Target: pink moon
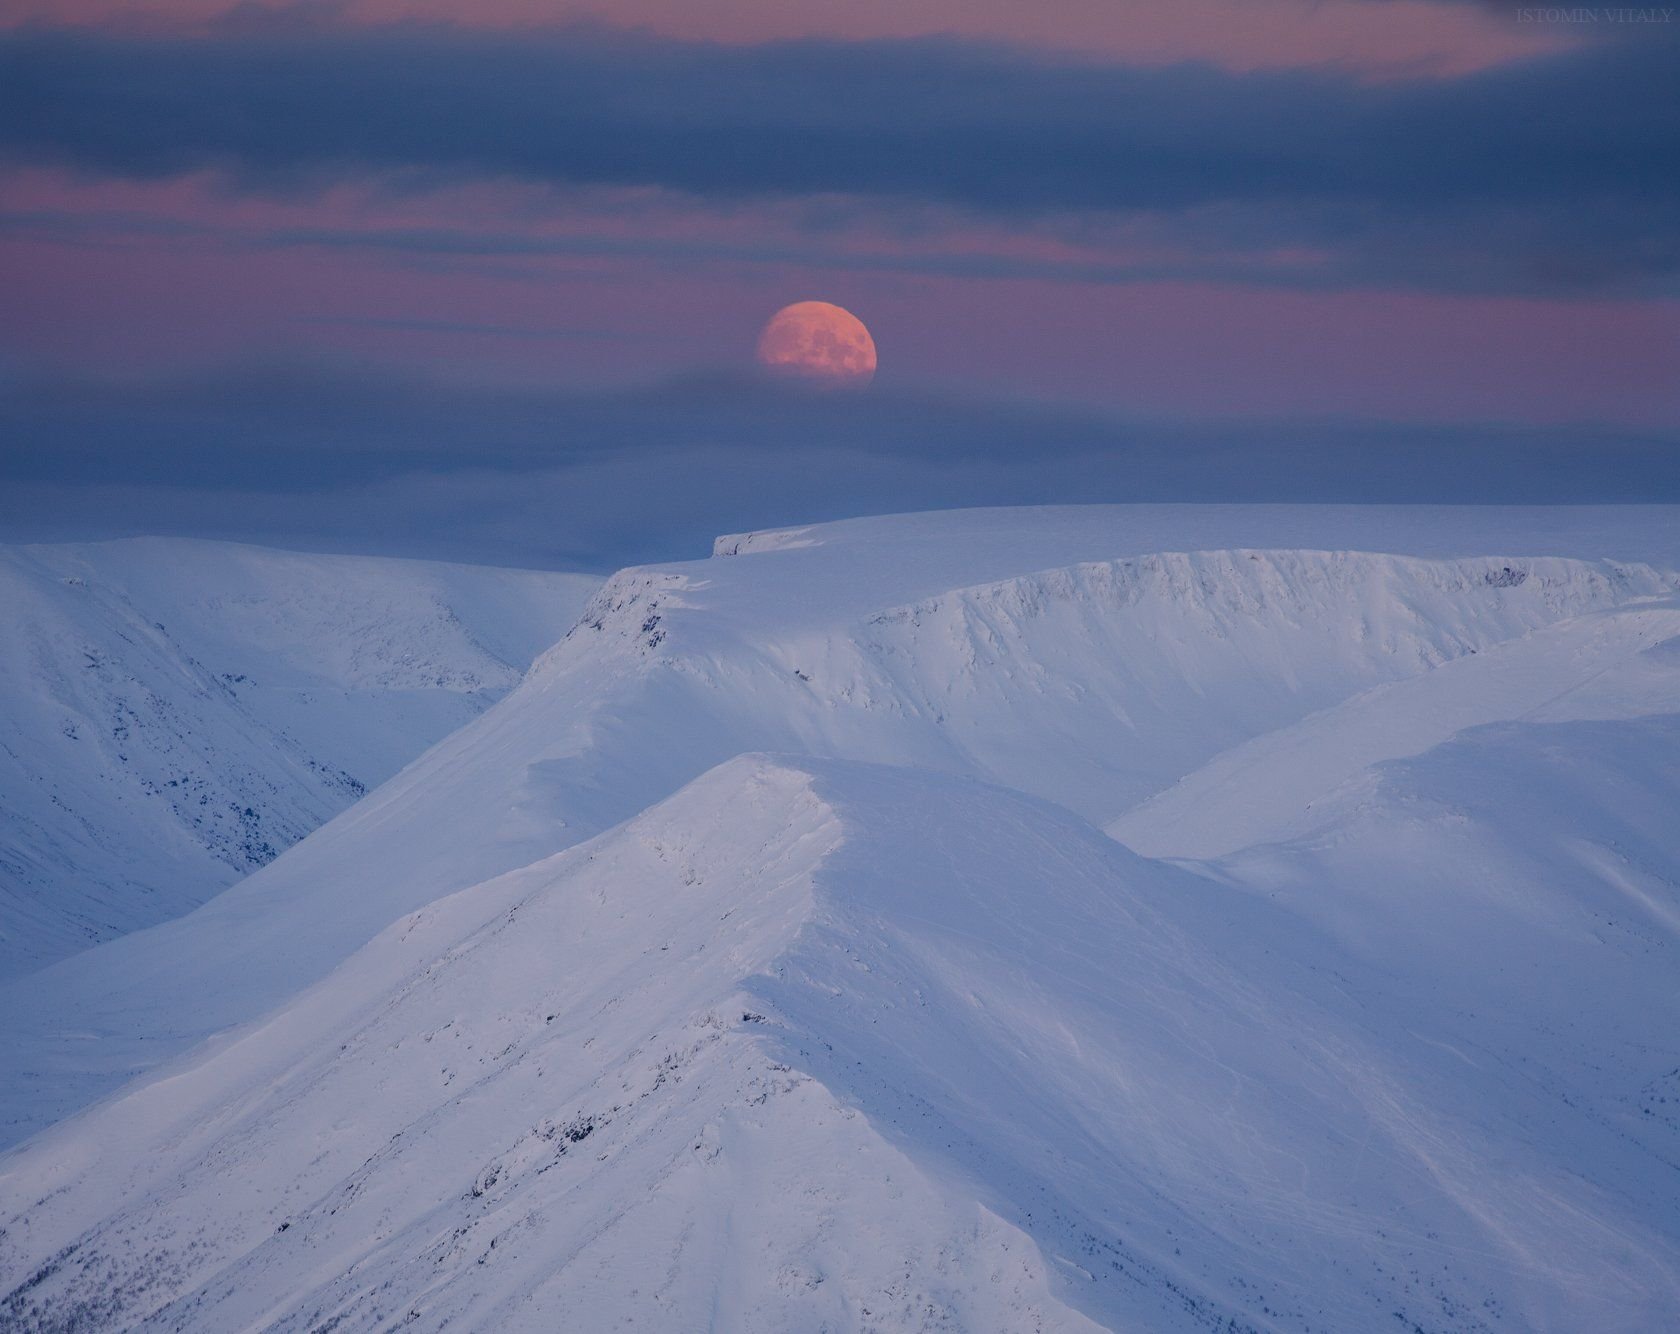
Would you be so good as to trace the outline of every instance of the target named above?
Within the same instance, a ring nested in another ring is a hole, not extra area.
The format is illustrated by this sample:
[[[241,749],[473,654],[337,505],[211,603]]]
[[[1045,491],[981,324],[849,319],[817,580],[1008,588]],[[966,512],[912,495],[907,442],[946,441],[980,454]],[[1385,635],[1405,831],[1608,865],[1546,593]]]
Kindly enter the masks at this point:
[[[801,301],[778,310],[765,325],[757,345],[758,362],[771,371],[818,386],[842,388],[861,388],[871,383],[877,367],[877,350],[868,329],[856,316],[841,307],[823,301]]]

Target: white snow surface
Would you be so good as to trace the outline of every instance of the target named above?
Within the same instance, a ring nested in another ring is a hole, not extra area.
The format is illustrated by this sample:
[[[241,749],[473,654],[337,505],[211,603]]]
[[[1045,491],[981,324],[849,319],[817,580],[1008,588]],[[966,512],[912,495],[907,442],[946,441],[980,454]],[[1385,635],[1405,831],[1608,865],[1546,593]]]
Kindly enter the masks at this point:
[[[536,653],[562,634],[600,581],[587,576],[293,553],[223,543],[150,539],[89,544],[0,548],[0,603],[6,622],[0,658],[0,977],[25,972],[91,944],[184,913],[268,861],[513,688]]]
[[[1349,1330],[1661,1330],[1680,1303],[1680,515],[1677,511],[1106,507],[903,516],[720,539],[712,559],[620,573],[515,691],[326,826],[192,914],[78,954],[0,991],[0,1107],[19,1146],[0,1159],[0,1329],[435,1328]]]
[[[1058,807],[962,779],[840,762],[747,757],[727,763],[615,832],[405,917],[294,1003],[173,1063],[11,1155],[4,1179],[8,1320],[35,1327],[374,1328],[994,1329],[1379,1328],[1395,1317],[1423,1329],[1654,1329],[1680,1298],[1680,1260],[1671,1229],[1674,1127],[1642,1125],[1624,1074],[1675,1019],[1672,939],[1628,977],[1626,951],[1593,949],[1590,919],[1556,942],[1577,948],[1569,1042],[1529,1024],[1505,1031],[1531,982],[1454,969],[1455,991],[1439,996],[1417,969],[1348,971],[1347,956],[1290,908],[1130,853]],[[1659,1007],[1638,1028],[1595,1043],[1601,1021],[1636,1000]],[[1415,932],[1427,937],[1465,915],[1447,900]]]

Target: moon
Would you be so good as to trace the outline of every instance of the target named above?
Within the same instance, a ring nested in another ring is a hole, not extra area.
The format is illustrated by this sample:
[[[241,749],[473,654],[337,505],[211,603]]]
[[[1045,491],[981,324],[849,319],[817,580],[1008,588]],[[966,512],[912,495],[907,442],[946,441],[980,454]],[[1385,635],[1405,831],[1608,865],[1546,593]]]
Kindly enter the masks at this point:
[[[837,305],[815,300],[793,303],[776,312],[762,329],[757,346],[757,361],[768,370],[810,384],[823,387],[860,389],[871,383],[877,367],[876,346],[867,328],[855,315]]]

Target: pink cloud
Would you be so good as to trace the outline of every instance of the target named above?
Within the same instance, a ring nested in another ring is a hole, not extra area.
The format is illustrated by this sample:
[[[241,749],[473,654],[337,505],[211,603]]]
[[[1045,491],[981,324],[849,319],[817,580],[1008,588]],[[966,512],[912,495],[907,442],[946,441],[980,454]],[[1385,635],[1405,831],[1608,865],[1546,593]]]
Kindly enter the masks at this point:
[[[880,345],[881,383],[941,382],[1173,416],[1363,416],[1405,421],[1493,419],[1546,423],[1576,420],[1671,428],[1680,415],[1672,358],[1680,344],[1680,303],[1672,300],[1554,300],[1363,291],[1290,291],[1263,285],[1173,281],[1073,281],[917,271],[917,256],[1050,261],[1165,259],[1159,238],[1065,236],[926,217],[919,228],[868,213],[840,214],[816,241],[798,207],[707,211],[651,195],[563,196],[529,187],[478,186],[410,195],[346,186],[309,200],[227,195],[205,179],[153,184],[88,183],[50,172],[3,180],[13,219],[37,219],[0,234],[0,356],[79,369],[182,368],[246,357],[322,353],[483,379],[585,385],[656,378],[705,366],[745,367],[765,316],[787,302],[820,297],[857,312]],[[557,252],[487,253],[389,244],[413,232],[557,243]],[[1277,263],[1311,267],[1311,254],[1276,256]]]
[[[198,26],[237,14],[244,23],[261,14],[329,15],[336,22],[377,24],[415,19],[487,27],[545,26],[581,21],[643,28],[669,36],[736,43],[817,36],[844,39],[898,38],[953,34],[1142,64],[1206,61],[1236,70],[1322,65],[1339,65],[1375,76],[1461,73],[1560,49],[1573,39],[1561,25],[1518,24],[1512,14],[1474,5],[1423,0],[1267,0],[1071,0],[1031,5],[1014,0],[849,0],[844,5],[808,0],[594,0],[348,0],[328,6],[282,0],[263,5],[244,0],[15,0],[7,7],[11,23],[35,20],[107,26]]]

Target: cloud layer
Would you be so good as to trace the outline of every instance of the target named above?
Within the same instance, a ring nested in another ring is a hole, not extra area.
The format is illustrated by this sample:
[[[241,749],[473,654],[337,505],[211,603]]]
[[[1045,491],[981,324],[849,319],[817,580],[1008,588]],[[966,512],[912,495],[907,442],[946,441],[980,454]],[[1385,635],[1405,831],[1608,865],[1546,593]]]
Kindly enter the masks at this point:
[[[324,548],[595,567],[703,554],[715,533],[869,513],[969,505],[1103,501],[1680,502],[1680,450],[1670,436],[1598,429],[1391,426],[1356,422],[1237,422],[1193,425],[1143,421],[1042,405],[900,392],[816,396],[749,379],[699,378],[598,395],[476,390],[318,367],[289,367],[125,387],[79,381],[17,385],[0,400],[0,540],[172,532]]]
[[[421,179],[516,178],[569,187],[651,187],[721,203],[833,195],[897,206],[931,204],[1021,221],[1065,214],[1126,214],[1185,223],[1211,253],[1219,244],[1327,249],[1340,279],[1544,291],[1583,287],[1671,285],[1680,266],[1680,100],[1673,96],[1678,48],[1664,31],[1457,77],[1374,83],[1323,69],[1237,73],[1199,65],[1141,68],[1070,62],[944,40],[715,45],[588,29],[517,35],[414,26],[151,38],[33,28],[0,37],[0,155],[16,163],[49,163],[133,179],[217,169],[247,189],[298,190],[377,172]]]
[[[1680,121],[1674,29],[1588,35],[1551,54],[1405,78],[1342,66],[1121,64],[943,39],[802,40],[740,45],[611,31],[346,25],[330,3],[313,19],[248,13],[183,32],[20,26],[0,33],[0,265],[0,539],[180,532],[307,546],[591,566],[701,553],[715,532],[891,510],[1086,500],[1528,502],[1680,501],[1672,364],[1680,343]],[[832,298],[863,313],[883,350],[883,375],[866,397],[819,400],[697,368],[744,357],[759,322],[787,299]]]

